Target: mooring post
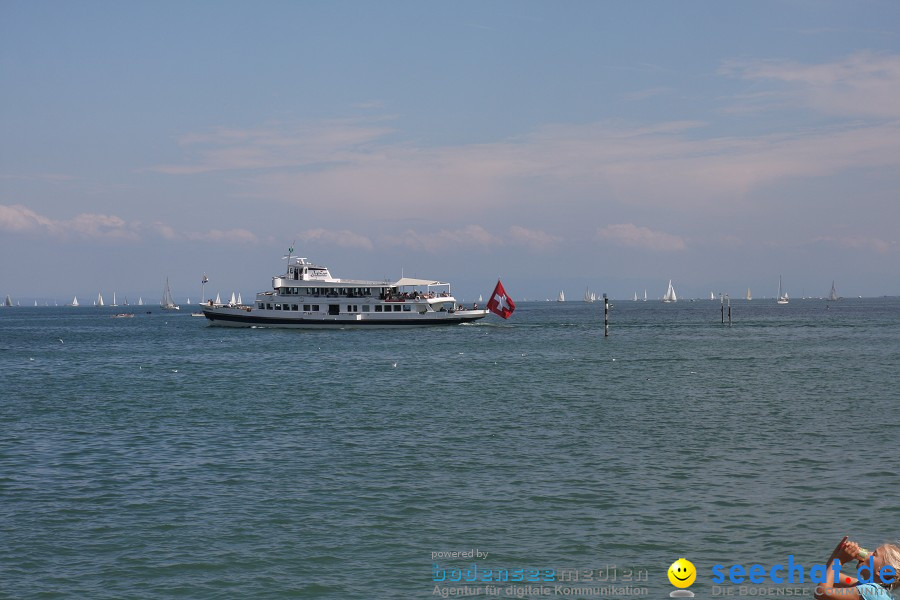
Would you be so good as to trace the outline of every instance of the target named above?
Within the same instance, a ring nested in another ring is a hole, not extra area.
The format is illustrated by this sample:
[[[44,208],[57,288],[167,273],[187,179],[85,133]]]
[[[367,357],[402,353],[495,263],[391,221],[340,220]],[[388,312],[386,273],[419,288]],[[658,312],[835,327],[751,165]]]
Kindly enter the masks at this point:
[[[720,293],[721,314],[721,321],[723,325],[725,321],[724,306],[724,297],[722,293]]]
[[[603,294],[604,306],[604,337],[608,337],[609,333],[609,301],[608,297],[606,293]]]
[[[728,323],[730,327],[732,324],[732,312],[730,302],[730,298],[727,294],[726,296],[728,304]]]

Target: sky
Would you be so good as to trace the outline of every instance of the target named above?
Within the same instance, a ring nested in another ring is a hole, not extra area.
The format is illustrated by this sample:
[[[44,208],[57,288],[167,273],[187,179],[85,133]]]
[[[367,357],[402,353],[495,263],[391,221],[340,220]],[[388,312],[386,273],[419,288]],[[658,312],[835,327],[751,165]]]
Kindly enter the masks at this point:
[[[582,2],[478,1],[440,2],[0,1],[0,293],[20,300],[89,300],[100,294],[160,299],[167,276],[177,301],[201,296],[200,278],[207,273],[206,297],[268,290],[288,248],[330,269],[335,277],[376,279],[412,276],[450,281],[458,298],[488,295],[499,277],[514,299],[580,298],[586,288],[615,297],[662,297],[671,278],[680,297],[708,297],[710,292],[772,298],[781,275],[791,297],[827,295],[834,280],[841,296],[900,295],[900,2],[811,0]]]

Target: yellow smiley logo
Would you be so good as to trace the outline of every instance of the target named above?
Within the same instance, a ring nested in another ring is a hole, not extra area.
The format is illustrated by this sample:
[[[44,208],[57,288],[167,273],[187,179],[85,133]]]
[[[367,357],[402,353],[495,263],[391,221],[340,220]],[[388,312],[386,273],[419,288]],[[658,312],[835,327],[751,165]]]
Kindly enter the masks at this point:
[[[693,564],[685,558],[680,558],[669,567],[667,574],[672,585],[678,588],[687,588],[695,581],[697,572]]]

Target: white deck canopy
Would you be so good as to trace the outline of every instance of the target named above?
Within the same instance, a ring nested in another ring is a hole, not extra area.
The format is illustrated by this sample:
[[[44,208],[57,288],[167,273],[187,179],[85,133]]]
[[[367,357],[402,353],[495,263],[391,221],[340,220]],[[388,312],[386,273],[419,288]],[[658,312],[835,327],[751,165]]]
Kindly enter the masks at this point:
[[[399,287],[408,286],[448,286],[451,284],[438,281],[403,277],[391,285]]]

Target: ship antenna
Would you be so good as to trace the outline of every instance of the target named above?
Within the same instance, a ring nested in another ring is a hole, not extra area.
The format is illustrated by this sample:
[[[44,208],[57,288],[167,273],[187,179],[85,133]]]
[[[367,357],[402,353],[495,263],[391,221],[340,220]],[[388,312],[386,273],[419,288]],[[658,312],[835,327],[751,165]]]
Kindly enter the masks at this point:
[[[292,243],[288,250],[288,254],[287,255],[282,257],[283,259],[287,259],[288,265],[289,265],[295,248],[294,247],[294,246],[296,242],[296,238]]]

